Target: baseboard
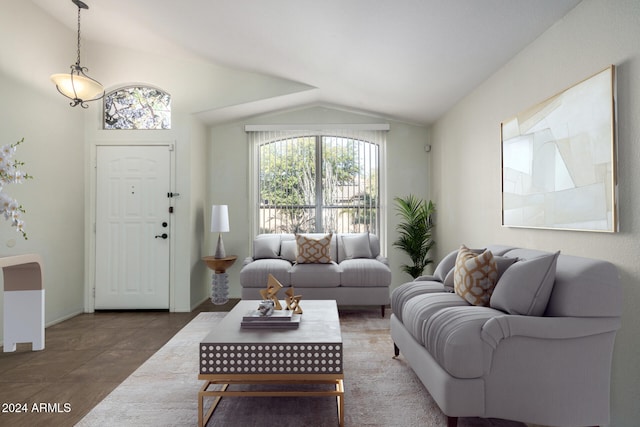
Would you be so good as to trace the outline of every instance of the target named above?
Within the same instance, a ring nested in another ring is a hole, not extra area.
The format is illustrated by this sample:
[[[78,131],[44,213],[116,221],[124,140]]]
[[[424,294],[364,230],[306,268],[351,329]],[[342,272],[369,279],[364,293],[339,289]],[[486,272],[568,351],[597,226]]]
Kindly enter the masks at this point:
[[[80,314],[83,314],[83,311],[77,311],[79,312],[72,313],[57,319],[45,323],[45,329],[49,327],[74,317]],[[3,337],[0,341],[0,346],[4,347],[4,345]],[[46,334],[45,336],[45,346],[46,344]]]
[[[52,321],[45,323],[45,328],[47,328],[56,324],[60,323],[76,316],[85,312],[81,311],[77,311],[79,312],[72,313]]]

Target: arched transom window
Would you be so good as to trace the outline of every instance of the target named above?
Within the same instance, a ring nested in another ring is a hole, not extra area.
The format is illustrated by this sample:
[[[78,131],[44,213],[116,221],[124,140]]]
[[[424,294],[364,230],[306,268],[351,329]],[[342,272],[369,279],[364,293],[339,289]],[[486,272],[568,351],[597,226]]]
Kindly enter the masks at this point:
[[[134,130],[138,129],[149,130],[158,130],[171,129],[171,95],[157,88],[146,86],[131,86],[114,90],[104,96],[104,129],[117,129]]]

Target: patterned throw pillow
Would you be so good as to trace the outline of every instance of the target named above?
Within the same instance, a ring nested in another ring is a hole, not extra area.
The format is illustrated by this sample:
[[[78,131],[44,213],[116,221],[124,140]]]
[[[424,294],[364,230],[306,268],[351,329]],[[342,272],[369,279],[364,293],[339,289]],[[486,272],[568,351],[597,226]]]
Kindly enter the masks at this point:
[[[296,262],[300,264],[307,263],[331,263],[330,246],[332,238],[332,233],[330,233],[319,239],[297,234],[296,233],[297,253]]]
[[[496,284],[498,275],[496,262],[491,251],[487,250],[479,254],[475,253],[462,244],[457,255],[454,273],[454,287],[455,293],[459,295],[471,304],[479,306],[489,306],[491,297]]]

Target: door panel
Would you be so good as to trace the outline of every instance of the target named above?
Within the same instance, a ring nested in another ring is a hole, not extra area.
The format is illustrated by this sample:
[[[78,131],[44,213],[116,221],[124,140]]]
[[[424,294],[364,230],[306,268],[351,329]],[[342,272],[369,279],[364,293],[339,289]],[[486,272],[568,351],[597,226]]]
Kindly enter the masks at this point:
[[[169,309],[169,238],[156,237],[169,232],[169,211],[170,201],[166,194],[170,191],[170,152],[168,146],[97,146],[96,241],[96,280],[95,309]]]

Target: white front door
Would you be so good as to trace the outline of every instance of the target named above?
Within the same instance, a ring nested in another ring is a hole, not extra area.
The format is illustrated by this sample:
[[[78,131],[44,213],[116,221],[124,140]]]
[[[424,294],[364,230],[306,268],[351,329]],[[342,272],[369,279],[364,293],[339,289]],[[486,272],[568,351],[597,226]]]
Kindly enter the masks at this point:
[[[169,277],[170,247],[169,242],[170,200],[168,196],[171,187],[170,166],[170,148],[166,146],[97,146],[96,253],[95,309],[169,309]]]

